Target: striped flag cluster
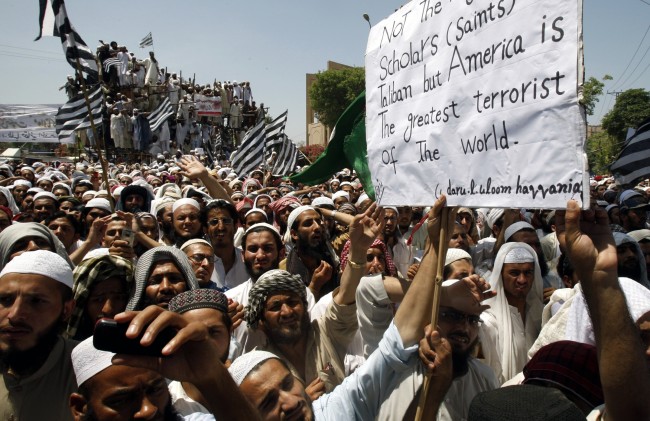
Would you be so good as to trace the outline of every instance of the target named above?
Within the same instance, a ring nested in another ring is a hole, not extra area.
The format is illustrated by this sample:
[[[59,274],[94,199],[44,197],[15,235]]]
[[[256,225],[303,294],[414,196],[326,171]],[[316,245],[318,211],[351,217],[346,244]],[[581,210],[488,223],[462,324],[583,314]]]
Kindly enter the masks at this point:
[[[153,45],[153,41],[152,34],[150,31],[140,42],[140,45],[139,43],[140,48],[144,48],[148,46],[152,46]]]
[[[77,62],[82,72],[86,73],[91,80],[98,80],[98,67],[93,53],[74,29],[68,18],[66,9],[63,0],[40,0],[40,6],[39,19],[40,31],[37,40],[44,36],[59,36],[62,42],[62,46],[66,59],[71,66],[77,70]]]
[[[277,152],[277,156],[272,169],[271,170],[273,175],[280,176],[284,176],[292,172],[296,166],[299,154],[299,150],[291,140],[285,135],[283,135],[283,140]]]
[[[284,131],[287,120],[288,114],[288,110],[286,110],[269,124],[266,127],[266,148],[269,149],[277,145],[281,145],[283,142]]]
[[[650,177],[650,120],[645,120],[639,127],[633,135],[625,143],[616,161],[610,166],[610,170],[614,175],[617,182],[623,185],[628,184],[633,184],[644,178]]]
[[[166,97],[153,112],[149,114],[148,118],[149,122],[152,132],[157,130],[162,124],[165,121],[174,114],[174,112],[168,97]]]
[[[265,132],[264,121],[262,120],[255,126],[249,129],[246,133],[239,148],[233,152],[230,158],[233,170],[240,176],[246,176],[254,169],[258,168],[262,164],[264,159],[265,137]]]
[[[90,120],[86,103],[83,92],[71,99],[59,109],[55,117],[56,127],[56,132],[60,141],[66,139],[72,135],[74,131],[84,129],[90,127]],[[102,112],[103,94],[100,83],[90,88],[89,99],[92,115],[95,125],[100,125],[102,120]]]
[[[105,74],[109,72],[111,67],[117,66],[119,67],[121,63],[119,59],[116,57],[112,58],[109,58],[105,60],[103,64]]]

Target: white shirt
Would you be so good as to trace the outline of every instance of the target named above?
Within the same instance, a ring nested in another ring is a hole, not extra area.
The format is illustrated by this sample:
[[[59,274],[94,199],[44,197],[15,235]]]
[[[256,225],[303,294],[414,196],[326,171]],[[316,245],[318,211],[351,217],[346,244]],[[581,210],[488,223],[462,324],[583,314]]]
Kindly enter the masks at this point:
[[[212,277],[215,281],[220,289],[231,289],[244,283],[249,278],[243,258],[241,248],[236,247],[234,248],[235,256],[234,263],[230,270],[226,274],[222,259],[215,255],[214,275],[217,275]]]

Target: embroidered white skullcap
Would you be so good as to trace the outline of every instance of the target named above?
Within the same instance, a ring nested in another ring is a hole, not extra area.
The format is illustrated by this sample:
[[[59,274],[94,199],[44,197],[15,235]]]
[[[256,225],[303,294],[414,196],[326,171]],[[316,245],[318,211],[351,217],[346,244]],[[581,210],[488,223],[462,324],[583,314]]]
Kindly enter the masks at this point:
[[[115,354],[111,352],[98,350],[94,347],[93,340],[93,335],[78,344],[72,351],[71,356],[72,363],[78,386],[80,386],[86,381],[107,368],[112,365],[112,359]]]
[[[515,246],[508,252],[504,259],[504,264],[517,263],[535,263],[535,257],[531,254],[529,250],[523,247],[519,247]]]
[[[471,263],[472,259],[471,256],[465,251],[461,249],[457,248],[448,248],[445,261],[445,266],[446,266],[456,261],[463,259],[468,259]]]
[[[93,198],[86,203],[84,207],[87,208],[96,208],[104,210],[110,213],[112,212],[111,208],[110,203],[107,199],[101,198]]]
[[[202,244],[208,246],[212,249],[212,247],[211,243],[203,239],[195,238],[197,239],[192,239],[185,242],[181,245],[180,250],[183,250],[188,247],[195,244]]]
[[[278,355],[265,351],[255,351],[251,351],[240,356],[231,364],[228,370],[233,379],[239,387],[241,384],[251,371],[259,365],[267,360],[275,358],[275,359],[279,359]]]
[[[172,207],[172,212],[174,212],[179,208],[182,206],[186,205],[190,205],[194,207],[199,210],[200,210],[200,206],[198,202],[196,200],[189,198],[185,198],[175,201]]]
[[[340,197],[346,197],[348,200],[349,202],[350,198],[349,193],[345,191],[341,190],[339,190],[332,195],[332,199],[333,201]]]
[[[333,200],[327,197],[317,197],[312,200],[311,206],[313,207],[326,206],[330,206],[334,207],[334,203]]]
[[[30,187],[32,187],[32,183],[26,180],[18,179],[20,180],[16,180],[13,182],[13,186],[24,185]]]
[[[488,224],[488,226],[491,230],[494,225],[504,213],[504,209],[500,208],[493,208],[488,211],[488,212],[485,218]]]
[[[65,261],[62,257],[52,251],[40,250],[25,252],[9,261],[0,273],[0,278],[7,274],[13,273],[24,274],[34,274],[41,275],[59,282],[71,288],[73,285],[73,274],[69,263]]]
[[[33,199],[34,201],[39,199],[46,198],[54,200],[57,204],[58,203],[58,199],[53,193],[45,191],[41,191],[36,194]]]
[[[534,227],[530,224],[528,222],[522,221],[518,221],[509,226],[505,231],[504,235],[504,239],[507,243],[511,237],[516,233],[522,230],[527,229],[534,231],[535,231]]]

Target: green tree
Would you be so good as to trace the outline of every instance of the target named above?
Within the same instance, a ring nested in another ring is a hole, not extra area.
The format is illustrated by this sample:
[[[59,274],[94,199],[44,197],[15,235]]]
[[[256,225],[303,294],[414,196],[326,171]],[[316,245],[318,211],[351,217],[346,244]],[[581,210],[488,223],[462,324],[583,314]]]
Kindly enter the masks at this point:
[[[594,109],[596,105],[599,101],[598,97],[602,95],[605,84],[601,81],[591,76],[583,85],[583,97],[582,102],[584,106],[587,115],[593,115]],[[605,81],[613,79],[610,75],[605,75],[602,80]]]
[[[348,106],[365,88],[365,70],[361,67],[354,67],[352,68],[337,70],[330,70],[319,72],[313,85],[310,87],[309,94],[313,110],[319,114],[319,121],[332,129],[339,117]]]
[[[624,142],[628,128],[636,128],[642,122],[650,116],[650,92],[640,88],[626,90],[617,97],[615,105],[602,119],[602,126],[605,131],[620,143]]]
[[[594,174],[605,174],[609,173],[609,167],[618,155],[620,148],[619,142],[605,131],[592,134],[587,140],[586,151],[590,169]]]

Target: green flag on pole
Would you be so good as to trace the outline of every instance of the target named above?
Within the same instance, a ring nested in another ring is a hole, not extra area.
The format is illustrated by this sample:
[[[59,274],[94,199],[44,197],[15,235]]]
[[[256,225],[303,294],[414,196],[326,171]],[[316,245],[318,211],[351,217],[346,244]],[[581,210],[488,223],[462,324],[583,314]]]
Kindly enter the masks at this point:
[[[309,185],[319,184],[327,180],[333,175],[344,168],[354,169],[363,186],[365,191],[371,199],[375,201],[375,194],[371,176],[368,166],[365,121],[365,90],[347,108],[338,119],[334,128],[327,148],[312,164],[300,173],[290,177],[293,182],[298,182]]]

